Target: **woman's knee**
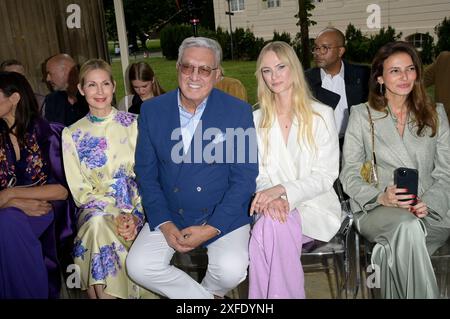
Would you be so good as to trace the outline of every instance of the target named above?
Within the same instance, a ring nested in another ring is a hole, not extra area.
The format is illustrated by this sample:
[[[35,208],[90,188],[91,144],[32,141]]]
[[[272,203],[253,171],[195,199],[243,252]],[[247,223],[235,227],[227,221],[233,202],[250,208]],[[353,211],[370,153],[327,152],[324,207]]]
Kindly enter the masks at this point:
[[[424,226],[420,219],[418,218],[413,214],[407,211],[407,212],[400,214],[397,222],[398,228],[404,231],[417,235],[423,239],[425,237],[425,233]]]
[[[19,226],[26,223],[27,222],[27,218],[25,214],[20,210],[16,208],[7,208],[3,209],[0,209],[0,232],[4,234],[10,232],[14,232],[18,229],[12,226],[18,225]]]
[[[97,214],[93,213],[90,217],[86,219],[86,220],[80,228],[80,229],[84,229],[84,231],[92,232],[94,237],[97,234],[101,234],[110,231],[114,231],[115,233],[115,223],[114,218],[112,215],[108,214]]]
[[[269,234],[277,234],[277,233],[286,231],[287,227],[287,223],[281,223],[280,221],[276,220],[269,216],[266,216],[262,215],[253,226],[252,231],[252,236],[262,236],[262,235],[266,236]]]

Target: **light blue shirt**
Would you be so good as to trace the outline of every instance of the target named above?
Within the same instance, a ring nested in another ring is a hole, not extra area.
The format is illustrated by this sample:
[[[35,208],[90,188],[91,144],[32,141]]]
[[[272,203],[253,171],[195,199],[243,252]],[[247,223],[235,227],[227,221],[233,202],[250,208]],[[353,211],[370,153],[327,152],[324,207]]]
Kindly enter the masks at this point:
[[[177,101],[179,109],[180,119],[180,125],[183,142],[183,151],[185,155],[188,150],[192,140],[192,138],[204,111],[206,106],[208,97],[207,97],[200,103],[196,109],[194,114],[188,112],[185,108],[181,103],[180,91],[178,88]]]

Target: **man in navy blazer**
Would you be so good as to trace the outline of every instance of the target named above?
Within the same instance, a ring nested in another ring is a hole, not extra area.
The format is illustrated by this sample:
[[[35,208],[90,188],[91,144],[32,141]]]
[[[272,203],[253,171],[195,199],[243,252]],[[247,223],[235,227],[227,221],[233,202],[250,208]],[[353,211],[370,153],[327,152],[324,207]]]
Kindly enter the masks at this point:
[[[341,58],[345,52],[345,36],[341,31],[335,28],[329,27],[321,31],[315,40],[313,50],[314,61],[317,67],[307,70],[305,75],[313,95],[319,101],[333,108],[335,117],[336,125],[339,133],[341,148],[351,106],[366,102],[368,97],[368,84],[370,73],[370,67],[363,65],[359,65],[348,63]]]
[[[177,64],[179,88],[145,102],[142,106],[139,122],[139,133],[137,141],[135,171],[148,223],[144,226],[133,244],[127,258],[128,273],[132,279],[143,287],[170,298],[205,298],[222,297],[246,278],[248,262],[248,244],[251,220],[248,214],[249,203],[256,186],[255,181],[258,174],[256,140],[251,105],[213,88],[219,78],[222,53],[220,46],[215,40],[200,37],[184,39],[180,47]],[[183,271],[169,264],[175,251],[184,253],[203,245],[208,249],[208,270],[200,285]]]

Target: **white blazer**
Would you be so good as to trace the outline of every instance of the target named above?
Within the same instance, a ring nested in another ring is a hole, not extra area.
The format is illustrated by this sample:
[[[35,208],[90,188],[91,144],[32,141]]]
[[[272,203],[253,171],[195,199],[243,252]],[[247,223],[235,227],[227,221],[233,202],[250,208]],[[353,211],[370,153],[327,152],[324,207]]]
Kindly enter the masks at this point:
[[[329,241],[337,232],[341,223],[341,205],[333,188],[333,184],[339,173],[339,146],[333,111],[330,107],[313,101],[312,107],[314,111],[320,115],[313,115],[313,133],[316,149],[307,146],[304,140],[298,142],[297,135],[299,124],[295,117],[288,137],[288,144],[284,143],[282,132],[276,118],[269,132],[269,150],[264,161],[265,149],[259,124],[261,120],[261,110],[257,110],[253,113],[255,125],[257,132],[259,168],[259,174],[257,178],[257,192],[280,184],[285,187],[290,210],[297,209],[301,215],[303,235],[322,241]]]

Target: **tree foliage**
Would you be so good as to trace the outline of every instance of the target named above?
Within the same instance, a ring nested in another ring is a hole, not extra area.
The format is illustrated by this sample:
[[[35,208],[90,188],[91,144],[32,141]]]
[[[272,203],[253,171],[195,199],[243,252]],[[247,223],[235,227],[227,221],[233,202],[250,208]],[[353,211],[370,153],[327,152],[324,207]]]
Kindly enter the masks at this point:
[[[302,63],[304,68],[307,69],[310,67],[310,58],[311,56],[310,51],[309,30],[309,26],[317,24],[316,22],[310,19],[312,15],[311,11],[316,8],[312,1],[313,0],[298,0],[299,8],[299,12],[294,17],[298,19],[297,26],[300,26],[300,46],[296,45],[300,52],[300,59]]]
[[[424,36],[422,47],[419,53],[423,64],[429,64],[433,61],[434,51],[434,40],[432,36],[427,32]]]
[[[345,58],[348,60],[355,62],[367,62],[367,55],[369,44],[369,38],[363,35],[360,29],[357,29],[354,25],[350,23],[347,27],[345,34],[346,43],[346,47]]]
[[[386,30],[383,26],[383,28],[381,28],[378,34],[372,35],[370,36],[370,40],[368,48],[368,56],[370,59],[370,61],[374,58],[378,50],[384,45],[390,42],[397,41],[401,39],[402,33],[396,34],[396,32],[394,28],[390,26],[388,26]]]
[[[345,34],[346,42],[346,49],[345,58],[350,61],[361,63],[371,63],[379,48],[389,42],[396,41],[401,38],[401,33],[397,34],[394,28],[389,25],[387,29],[381,28],[378,34],[375,34],[368,37],[362,34],[361,30],[357,29],[351,22],[347,27]]]
[[[134,48],[138,48],[138,40],[140,40],[142,45],[144,44],[146,39],[159,31],[168,23],[188,24],[192,18],[200,18],[200,25],[214,29],[214,25],[212,1],[204,0],[173,0],[169,1],[151,0],[123,0],[125,18],[128,35],[128,41]],[[108,36],[108,40],[117,40],[117,30],[114,9],[114,5],[112,0],[103,0],[104,4],[106,25]]]
[[[436,46],[436,54],[440,53],[442,51],[450,51],[450,16],[447,20],[447,16],[442,22],[435,27],[435,31],[438,37],[438,40]]]

